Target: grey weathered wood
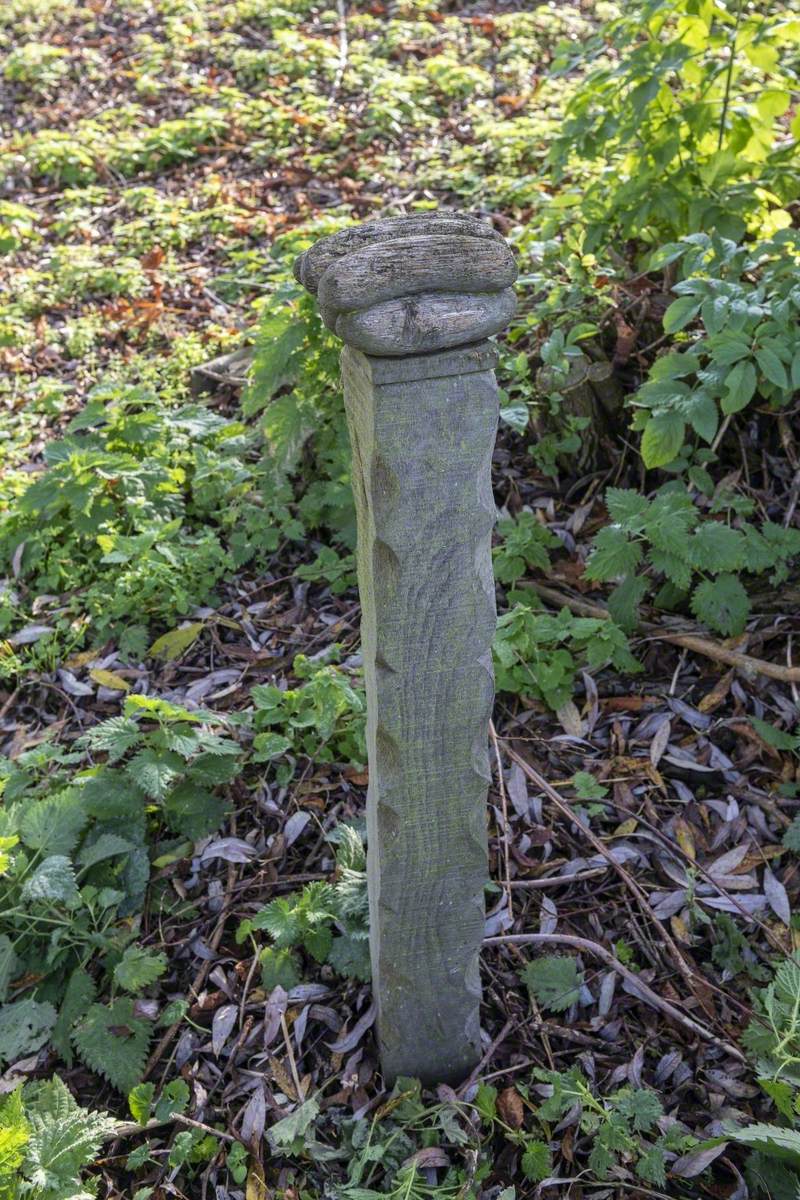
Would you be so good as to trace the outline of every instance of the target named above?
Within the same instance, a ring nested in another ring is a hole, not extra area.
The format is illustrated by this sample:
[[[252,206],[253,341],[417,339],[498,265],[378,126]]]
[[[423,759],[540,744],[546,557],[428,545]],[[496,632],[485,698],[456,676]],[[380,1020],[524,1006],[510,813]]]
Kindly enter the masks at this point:
[[[503,241],[488,222],[467,214],[433,212],[416,216],[375,220],[342,230],[318,242],[298,257],[294,268],[295,277],[308,290],[315,294],[323,274],[333,261],[375,242],[384,242],[403,237],[426,235],[447,236],[466,235]]]
[[[344,312],[362,309],[399,297],[429,292],[485,293],[507,288],[515,281],[517,273],[514,257],[504,243],[496,240],[471,237],[420,236],[369,245],[335,261],[325,272],[319,284],[318,295],[320,303],[328,309]]]
[[[379,356],[396,356],[430,352],[463,344],[466,338],[479,339],[489,337],[507,327],[516,309],[516,298],[513,289],[507,288],[498,292],[479,294],[436,293],[397,298],[360,311],[340,314],[335,320],[334,331],[348,344],[369,354]]]
[[[395,379],[384,369],[375,379],[374,360],[346,346],[341,360],[353,456],[353,483],[358,515],[358,553],[370,768],[368,827],[371,952],[381,1061],[388,1080],[405,1073],[430,1082],[459,1081],[479,1060],[479,951],[483,930],[483,890],[487,880],[486,802],[489,779],[488,728],[493,699],[491,644],[496,621],[490,545],[495,513],[489,474],[498,414],[497,390],[491,364],[463,350],[448,353],[447,372],[409,380],[402,368]]]
[[[487,878],[486,803],[489,780],[488,735],[493,696],[491,644],[496,623],[490,540],[495,517],[490,468],[498,415],[498,391],[493,372],[497,353],[484,336],[510,319],[514,299],[507,290],[517,271],[504,243],[451,230],[444,236],[405,235],[415,217],[363,245],[353,236],[343,254],[332,254],[328,239],[306,253],[315,265],[328,260],[317,293],[326,320],[348,343],[342,355],[345,404],[353,455],[353,484],[358,520],[358,567],[368,719],[369,786],[367,804],[371,956],[381,1062],[387,1082],[404,1073],[431,1083],[461,1081],[480,1059],[479,956],[484,917],[483,891]],[[296,269],[302,281],[315,275],[307,260]]]

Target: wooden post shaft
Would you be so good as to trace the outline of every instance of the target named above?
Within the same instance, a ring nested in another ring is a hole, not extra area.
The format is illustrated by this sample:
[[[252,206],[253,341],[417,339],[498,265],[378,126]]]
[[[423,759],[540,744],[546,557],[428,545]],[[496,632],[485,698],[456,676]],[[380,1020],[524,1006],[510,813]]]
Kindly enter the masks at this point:
[[[491,460],[498,418],[498,391],[494,376],[496,351],[483,335],[505,323],[514,303],[507,296],[515,268],[503,242],[484,225],[474,236],[446,230],[437,239],[435,218],[429,218],[422,236],[406,240],[406,265],[417,263],[410,285],[401,266],[392,274],[387,243],[401,245],[403,221],[373,223],[381,256],[370,260],[369,224],[348,232],[351,239],[337,256],[335,237],[317,244],[298,265],[297,277],[327,300],[326,320],[350,341],[341,355],[345,402],[353,456],[352,479],[358,517],[358,567],[368,719],[369,788],[367,805],[371,956],[382,1069],[389,1083],[402,1073],[432,1083],[461,1081],[480,1059],[479,953],[484,921],[483,889],[487,881],[486,801],[489,782],[488,734],[494,694],[491,649],[496,619],[490,541],[496,514],[491,485]],[[470,259],[464,290],[459,292],[459,259],[465,241],[476,242],[493,287],[475,294],[475,260]],[[362,310],[355,306],[360,287],[369,298]]]
[[[342,357],[346,407],[353,451],[353,483],[358,515],[358,552],[370,772],[367,814],[373,984],[378,1006],[378,1037],[385,1076],[414,1075],[428,1082],[461,1081],[479,1059],[479,952],[484,920],[483,890],[487,879],[486,801],[489,778],[488,729],[493,700],[491,645],[496,620],[490,538],[495,518],[490,471],[498,411],[493,348],[486,342],[478,347],[404,359],[371,358],[345,347]]]

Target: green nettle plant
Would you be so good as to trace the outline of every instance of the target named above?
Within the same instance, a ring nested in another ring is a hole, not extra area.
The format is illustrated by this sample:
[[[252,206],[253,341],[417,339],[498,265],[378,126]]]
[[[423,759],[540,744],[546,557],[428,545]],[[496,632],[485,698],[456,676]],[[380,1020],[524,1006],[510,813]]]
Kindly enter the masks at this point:
[[[150,874],[150,842],[162,829],[179,837],[164,842],[164,850],[187,852],[193,840],[216,829],[227,807],[217,790],[239,773],[240,745],[220,733],[220,720],[210,713],[192,713],[160,699],[136,695],[126,699],[123,713],[92,728],[72,754],[48,742],[0,765],[3,804],[0,815],[0,1057],[3,1066],[50,1043],[69,1066],[76,1056],[123,1092],[139,1080],[152,1034],[152,1024],[136,1013],[134,997],[157,981],[167,968],[166,957],[136,944],[138,920]],[[86,765],[86,751],[105,756],[105,765]]]
[[[341,762],[362,766],[366,761],[365,726],[365,700],[363,690],[354,688],[348,675],[330,662],[332,658],[338,657],[339,647],[335,645],[327,650],[324,660],[312,660],[301,654],[294,659],[293,674],[301,682],[299,687],[282,689],[273,685],[256,685],[250,694],[254,703],[253,724],[255,735],[253,745],[253,762],[276,761],[276,776],[279,782],[287,783],[293,773],[292,758],[302,755],[312,756],[317,762]]]
[[[270,991],[279,984],[288,990],[300,982],[301,974],[295,949],[302,949],[317,963],[329,963],[339,974],[362,980],[370,979],[369,932],[365,847],[360,835],[352,826],[340,825],[333,832],[330,840],[336,844],[336,878],[333,884],[317,881],[307,884],[302,891],[275,900],[241,923],[237,932],[237,941],[242,942],[257,932],[266,931],[273,943],[259,953],[263,986]]]
[[[641,668],[629,649],[626,635],[613,620],[574,617],[565,607],[555,616],[524,603],[518,602],[499,618],[494,645],[495,674],[498,689],[540,701],[557,710],[571,699],[576,675],[581,666],[599,669],[611,663],[617,670],[634,672]]]
[[[687,600],[695,617],[726,636],[742,632],[751,604],[739,575],[766,573],[774,586],[786,580],[790,563],[800,552],[800,531],[765,522],[757,526],[735,517],[735,525],[730,511],[712,504],[711,513],[719,513],[721,519],[709,519],[680,484],[670,482],[649,501],[637,491],[611,488],[606,493],[605,500],[611,523],[598,531],[585,569],[586,578],[601,581],[618,581],[608,600],[610,614],[625,631],[635,629],[640,602],[653,590],[655,605],[672,609]]]

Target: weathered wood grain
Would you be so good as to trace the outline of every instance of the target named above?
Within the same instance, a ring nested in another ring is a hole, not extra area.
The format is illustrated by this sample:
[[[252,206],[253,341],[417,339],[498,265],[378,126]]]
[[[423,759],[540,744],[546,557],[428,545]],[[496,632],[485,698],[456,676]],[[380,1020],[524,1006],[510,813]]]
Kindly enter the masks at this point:
[[[384,242],[412,236],[431,235],[448,237],[466,235],[503,241],[488,222],[467,214],[433,212],[407,217],[374,220],[342,230],[321,240],[298,257],[294,265],[295,278],[308,290],[315,294],[325,270],[337,259],[376,242]]]
[[[362,610],[362,646],[368,706],[368,846],[373,986],[378,1005],[378,1036],[384,1075],[390,1083],[398,1074],[415,1075],[430,1083],[461,1081],[479,1060],[479,954],[484,918],[483,890],[487,879],[486,802],[489,779],[488,728],[493,698],[491,644],[496,621],[490,545],[495,516],[490,467],[498,415],[498,394],[487,343],[411,359],[374,359],[346,346],[342,358],[346,408],[353,453],[353,487],[357,505],[359,582]]]
[[[511,287],[498,292],[479,294],[439,293],[405,296],[355,312],[339,314],[332,328],[350,346],[375,356],[398,356],[430,352],[486,338],[506,328],[516,309],[516,297]]]
[[[432,292],[479,293],[499,291],[510,286],[516,278],[517,271],[513,255],[504,242],[468,236],[418,236],[369,245],[335,261],[325,271],[318,288],[319,303],[327,309],[342,312],[364,309],[396,298]]]

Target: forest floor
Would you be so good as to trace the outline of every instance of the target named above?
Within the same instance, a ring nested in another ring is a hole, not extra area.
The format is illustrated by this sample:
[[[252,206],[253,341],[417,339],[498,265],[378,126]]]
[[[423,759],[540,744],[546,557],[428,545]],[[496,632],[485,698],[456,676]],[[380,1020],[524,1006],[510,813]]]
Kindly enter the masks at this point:
[[[372,2],[327,10],[288,0],[10,0],[0,19],[3,128],[0,452],[7,580],[0,610],[0,777],[5,789],[0,845],[13,860],[0,926],[0,1093],[57,1075],[82,1107],[106,1110],[123,1123],[81,1167],[100,1197],[435,1198],[517,1196],[737,1198],[756,1194],[759,1170],[722,1131],[792,1111],[789,1084],[758,1084],[778,1040],[796,1055],[797,1016],[761,1041],[752,996],[798,948],[797,687],[791,578],[778,595],[762,582],[744,632],[726,638],[686,615],[656,612],[629,636],[638,674],[607,664],[603,586],[583,575],[589,540],[605,525],[604,488],[640,487],[645,473],[623,427],[579,467],[576,442],[548,435],[551,459],[530,454],[539,426],[527,423],[542,339],[522,320],[502,353],[505,413],[494,462],[495,498],[506,521],[531,512],[550,539],[499,555],[499,577],[566,623],[522,669],[552,673],[549,689],[500,688],[494,719],[487,938],[548,934],[537,946],[497,941],[482,955],[484,1059],[463,1087],[424,1094],[409,1080],[387,1094],[377,1062],[365,945],[363,851],[366,774],[349,488],[333,345],[316,332],[301,370],[281,310],[301,312],[287,269],[294,251],[339,222],[442,206],[477,210],[509,236],[536,223],[548,189],[539,172],[584,44],[608,14],[598,6]],[[606,303],[620,387],[635,390],[652,360],[671,281],[644,277]],[[799,476],[790,424],[771,442],[751,424],[751,465],[725,477],[772,523],[794,528]],[[191,395],[191,370],[256,338],[256,378],[247,390],[224,378]],[[522,299],[541,289],[523,241]],[[55,1169],[43,1197],[78,1196]],[[317,432],[292,414],[318,413]]]

